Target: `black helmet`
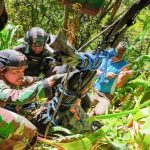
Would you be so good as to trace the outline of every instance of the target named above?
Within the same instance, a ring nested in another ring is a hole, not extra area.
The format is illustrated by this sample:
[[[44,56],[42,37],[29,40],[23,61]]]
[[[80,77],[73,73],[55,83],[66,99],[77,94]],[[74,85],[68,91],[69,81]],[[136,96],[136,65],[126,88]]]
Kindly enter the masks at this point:
[[[27,68],[27,59],[25,55],[20,52],[13,50],[1,50],[0,53],[0,69],[11,67],[15,67],[26,66]]]
[[[33,44],[34,44],[38,46],[44,46],[45,42],[47,41],[48,35],[42,28],[36,27],[31,28],[28,32],[27,30],[25,37],[25,41],[31,46]]]

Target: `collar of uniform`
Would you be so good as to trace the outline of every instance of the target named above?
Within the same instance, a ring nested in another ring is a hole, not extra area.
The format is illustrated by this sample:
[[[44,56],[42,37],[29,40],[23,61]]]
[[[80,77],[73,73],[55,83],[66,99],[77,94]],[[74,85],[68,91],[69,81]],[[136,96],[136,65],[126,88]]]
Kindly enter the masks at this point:
[[[29,45],[27,45],[24,50],[25,55],[26,54],[29,54],[30,49],[29,51]]]

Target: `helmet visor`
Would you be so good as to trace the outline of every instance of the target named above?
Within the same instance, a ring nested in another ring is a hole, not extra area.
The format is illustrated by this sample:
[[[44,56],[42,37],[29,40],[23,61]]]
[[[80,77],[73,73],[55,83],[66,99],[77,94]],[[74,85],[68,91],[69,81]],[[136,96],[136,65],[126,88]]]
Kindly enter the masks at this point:
[[[26,68],[28,68],[28,64],[27,61],[17,62],[18,61],[14,62],[5,66],[7,68],[17,68],[23,66]]]
[[[34,40],[33,41],[33,45],[37,47],[43,47],[45,43],[45,38],[44,38],[40,37],[42,38],[38,38]]]

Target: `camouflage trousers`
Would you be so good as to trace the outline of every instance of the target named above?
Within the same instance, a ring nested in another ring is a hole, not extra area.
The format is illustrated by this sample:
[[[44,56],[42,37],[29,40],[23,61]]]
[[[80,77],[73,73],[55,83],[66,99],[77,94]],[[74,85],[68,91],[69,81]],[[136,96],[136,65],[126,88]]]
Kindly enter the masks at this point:
[[[21,150],[25,148],[26,147],[33,148],[36,144],[37,138],[37,134],[36,127],[25,118],[17,114],[2,108],[0,108],[0,149],[3,150],[8,150],[6,149],[13,150]]]
[[[89,117],[88,116],[85,112],[80,105],[72,105],[69,110],[64,113],[66,114],[63,114],[63,118],[61,124],[65,127],[69,128],[76,133],[82,133],[91,131],[91,123],[86,122],[85,119]]]
[[[49,111],[50,102],[46,102],[48,103],[42,104],[44,105],[39,108],[39,110],[34,111],[35,115],[31,121],[37,128],[39,133],[42,134],[44,134],[47,126],[50,121],[51,123],[51,125],[54,126],[62,126],[66,128],[70,129],[75,132],[77,133],[86,132],[91,130],[91,124],[90,124],[86,122],[85,123],[85,119],[89,117],[87,115],[80,105],[73,104],[72,106],[66,106],[66,107],[61,105],[57,112],[54,120],[50,120],[50,118],[52,118],[54,112]]]

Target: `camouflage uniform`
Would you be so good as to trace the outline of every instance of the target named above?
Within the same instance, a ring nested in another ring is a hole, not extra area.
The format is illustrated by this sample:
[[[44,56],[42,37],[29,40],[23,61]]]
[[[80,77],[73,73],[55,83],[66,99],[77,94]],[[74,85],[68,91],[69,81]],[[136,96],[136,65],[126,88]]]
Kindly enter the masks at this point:
[[[6,81],[7,80],[1,79],[0,82],[0,149],[11,149],[16,148],[17,150],[19,146],[24,147],[27,145],[31,146],[31,147],[35,145],[36,141],[36,136],[37,134],[36,129],[28,120],[23,117],[19,115],[9,111],[2,108],[3,107],[7,104],[12,104],[21,105],[34,101],[34,100],[51,96],[51,88],[47,80],[47,79],[38,82],[26,88],[21,89],[17,89],[15,88]],[[26,64],[26,57],[21,53],[16,51],[10,50],[2,50],[4,51],[0,51],[0,69],[5,69],[8,67],[12,67],[25,66]],[[20,144],[21,142],[21,145],[17,145]],[[22,149],[24,148],[19,148]]]
[[[46,97],[50,97],[52,92],[51,93],[51,89],[48,83],[47,79],[45,79],[45,80],[37,82],[34,84],[26,88],[25,88],[18,90],[16,88],[12,89],[12,87],[6,82],[2,80],[0,80],[0,98],[1,104],[12,103],[12,104],[21,105],[32,102],[33,101],[36,99],[36,100],[42,98]]]
[[[16,149],[22,149],[27,146],[30,148],[34,147],[36,143],[37,135],[36,127],[30,123],[27,119],[17,114],[2,108],[0,108],[0,149],[2,150],[11,149],[9,150]]]
[[[54,36],[53,35],[49,35],[42,29],[37,27],[33,27],[35,28],[32,28],[28,31],[27,32],[25,36],[25,44],[17,46],[14,49],[21,52],[27,57],[28,61],[28,68],[25,72],[25,75],[32,76],[39,76],[41,72],[42,73],[47,76],[50,76],[49,72],[50,73],[54,67],[55,66],[50,66],[44,61],[45,57],[50,56],[51,54],[51,53],[46,47],[43,43],[46,44],[46,43],[50,43],[54,38]],[[40,45],[41,44],[43,45],[43,49],[41,53],[37,54],[35,54],[32,50],[31,46],[34,41],[35,43]]]

